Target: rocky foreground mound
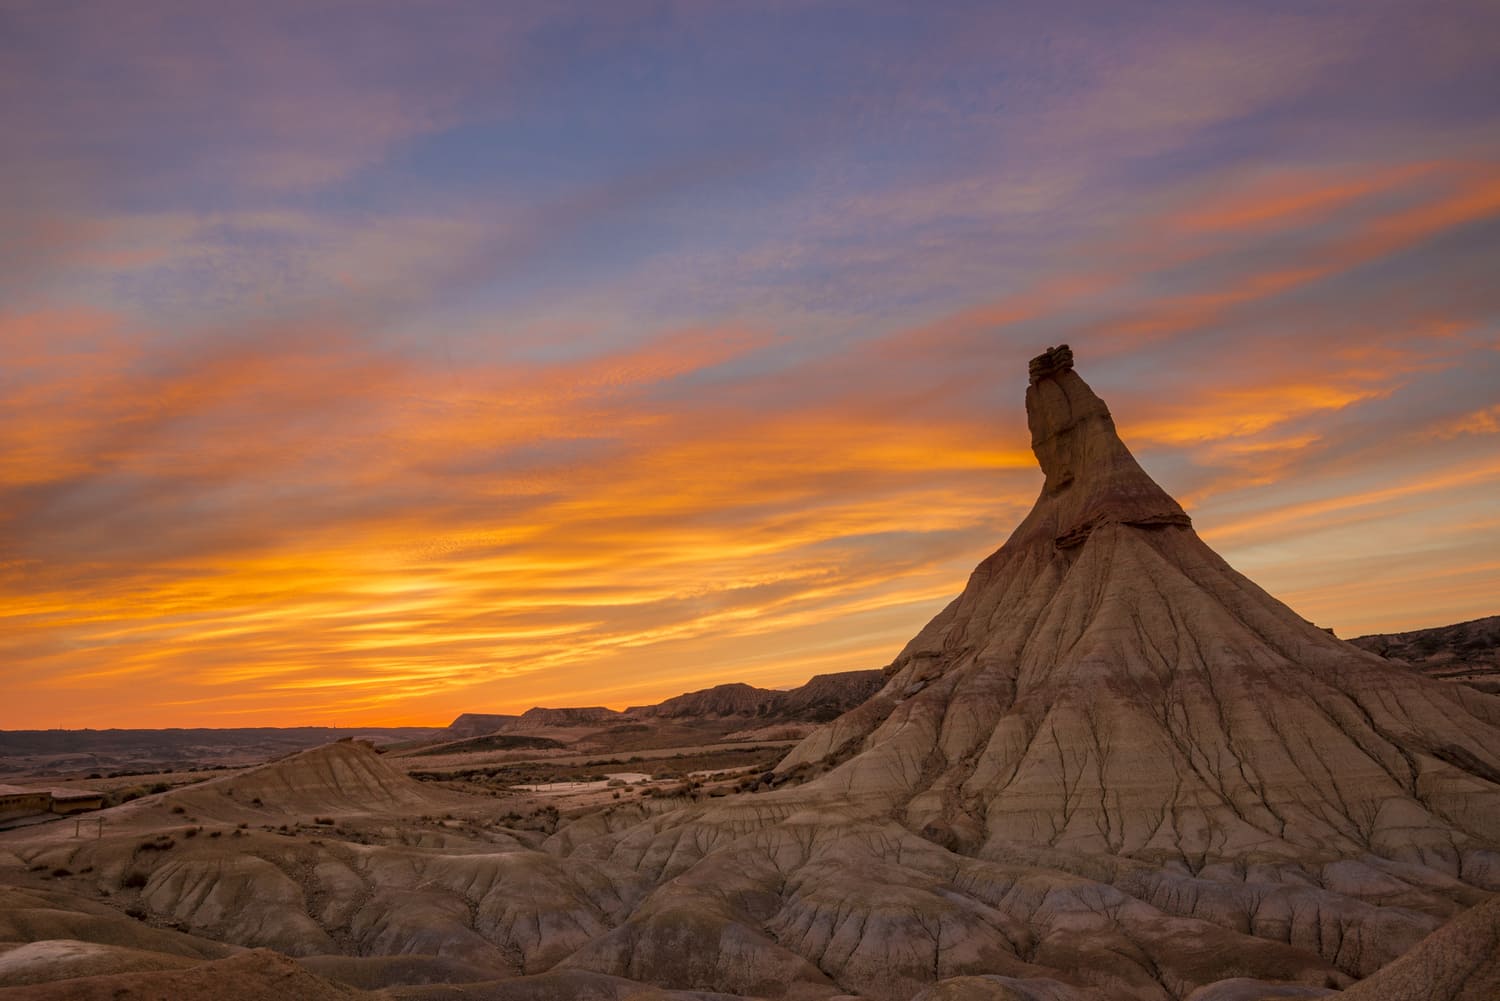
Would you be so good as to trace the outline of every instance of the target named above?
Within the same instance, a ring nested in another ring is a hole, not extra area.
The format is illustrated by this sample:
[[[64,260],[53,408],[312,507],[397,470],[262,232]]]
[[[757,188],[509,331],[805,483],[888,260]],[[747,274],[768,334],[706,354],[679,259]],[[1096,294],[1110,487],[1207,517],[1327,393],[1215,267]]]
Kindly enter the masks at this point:
[[[1064,348],[1034,360],[1026,400],[1034,450],[1047,479],[1035,507],[1001,549],[978,565],[963,592],[898,655],[870,699],[810,735],[777,767],[772,790],[708,800],[633,801],[575,818],[546,839],[503,828],[492,800],[451,800],[455,821],[410,818],[433,803],[379,772],[377,756],[276,770],[196,799],[139,806],[133,824],[179,806],[201,816],[230,802],[342,798],[326,834],[307,841],[266,829],[179,839],[166,851],[128,831],[80,842],[60,832],[0,835],[0,868],[73,871],[80,890],[111,891],[109,903],[51,901],[0,927],[4,942],[75,939],[174,956],[153,972],[134,954],[90,954],[88,964],[120,963],[116,987],[171,982],[243,962],[247,984],[318,975],[318,989],[382,987],[399,999],[711,996],[898,1001],[1234,1001],[1332,996],[1474,1001],[1495,982],[1495,894],[1500,891],[1500,698],[1425,677],[1327,635],[1239,575],[1197,537],[1184,510],[1143,472]],[[392,837],[358,844],[339,834],[362,795],[378,797]],[[213,953],[216,941],[304,956],[297,971]],[[131,908],[151,930],[115,910]]]
[[[187,787],[124,808],[147,812],[165,808],[204,819],[234,821],[323,813],[396,815],[447,809],[464,798],[419,782],[384,760],[371,745],[359,741],[345,740],[294,754],[262,766]]]

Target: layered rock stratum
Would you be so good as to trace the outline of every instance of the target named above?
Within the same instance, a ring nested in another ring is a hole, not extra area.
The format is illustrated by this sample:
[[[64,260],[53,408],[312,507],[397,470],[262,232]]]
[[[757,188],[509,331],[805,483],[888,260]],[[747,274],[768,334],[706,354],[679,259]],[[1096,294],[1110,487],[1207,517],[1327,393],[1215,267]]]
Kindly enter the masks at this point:
[[[1471,1001],[1495,984],[1495,902],[1500,891],[1500,698],[1425,676],[1329,636],[1237,573],[1199,539],[1185,511],[1141,469],[1064,347],[1033,361],[1025,409],[1045,483],[1032,512],[883,673],[878,692],[798,743],[756,792],[711,799],[636,800],[566,818],[549,836],[508,827],[493,801],[416,785],[363,744],[345,743],[113,810],[102,838],[78,840],[59,828],[0,835],[0,868],[9,873],[67,869],[73,892],[13,889],[0,928],[22,980],[5,997],[190,996],[231,975],[240,996],[356,996],[376,986],[397,998],[732,997],[954,1001],[1229,1001],[1334,996]],[[294,838],[272,824],[330,803],[316,839]],[[70,981],[37,973],[51,954],[95,975]],[[204,832],[162,848],[163,829],[190,817]],[[225,954],[226,947],[264,947],[302,958],[295,968],[270,953]]]

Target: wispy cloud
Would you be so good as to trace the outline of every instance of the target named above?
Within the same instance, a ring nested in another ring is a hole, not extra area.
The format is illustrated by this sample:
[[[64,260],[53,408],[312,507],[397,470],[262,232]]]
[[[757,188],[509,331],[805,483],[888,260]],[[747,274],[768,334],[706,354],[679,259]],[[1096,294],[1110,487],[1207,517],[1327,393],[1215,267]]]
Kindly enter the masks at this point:
[[[459,2],[431,14],[336,6],[312,26],[277,4],[210,21],[188,6],[91,18],[36,5],[13,18],[0,89],[46,98],[0,102],[9,190],[0,196],[0,352],[0,657],[20,666],[0,726],[438,720],[461,711],[568,702],[642,703],[720,679],[790,684],[813,672],[882,665],[1023,517],[1040,484],[1019,405],[1027,357],[1068,340],[1132,446],[1233,562],[1340,632],[1413,626],[1482,614],[1500,582],[1500,529],[1492,502],[1500,346],[1492,263],[1500,200],[1489,111],[1468,96],[1486,72],[1482,48],[1450,28],[1469,11],[1378,24],[1338,5],[1292,18],[1192,5],[1126,24],[1103,5],[1078,12],[1014,5],[884,21],[792,5],[775,31],[748,9],[507,16]],[[1410,51],[1392,92],[1390,50]]]

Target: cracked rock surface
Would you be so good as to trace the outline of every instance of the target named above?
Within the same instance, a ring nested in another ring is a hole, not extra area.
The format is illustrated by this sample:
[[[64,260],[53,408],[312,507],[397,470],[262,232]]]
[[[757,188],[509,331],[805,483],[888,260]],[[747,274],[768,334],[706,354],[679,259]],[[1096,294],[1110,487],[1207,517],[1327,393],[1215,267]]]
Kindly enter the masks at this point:
[[[1426,680],[1328,635],[1241,576],[1197,537],[1185,512],[1144,472],[1120,439],[1107,408],[1070,365],[1035,364],[1026,407],[1035,452],[1047,479],[1036,505],[1001,549],[977,566],[965,590],[904,648],[871,701],[812,734],[778,766],[782,775],[815,774],[802,785],[663,817],[570,846],[573,855],[626,865],[660,885],[613,939],[632,943],[628,954],[596,942],[569,961],[624,976],[640,972],[677,910],[712,916],[722,932],[756,933],[766,968],[802,956],[840,987],[866,996],[1182,998],[1217,985],[1222,996],[1319,996],[1371,975],[1500,886],[1500,701],[1469,688]],[[719,974],[726,989],[753,986]]]
[[[1393,664],[1316,628],[1231,568],[1197,536],[1185,511],[1144,472],[1118,436],[1109,412],[1058,348],[1033,362],[1025,409],[1045,484],[1035,506],[1004,545],[975,569],[962,593],[902,650],[869,700],[813,732],[776,766],[775,789],[693,802],[639,805],[577,817],[547,838],[490,823],[412,825],[413,815],[449,812],[481,821],[496,805],[414,782],[362,744],[333,745],[252,771],[117,808],[107,837],[89,843],[38,833],[0,836],[0,866],[88,868],[100,887],[139,884],[112,903],[13,888],[0,904],[0,972],[17,971],[0,997],[185,997],[230,970],[243,996],[446,998],[765,998],[954,1001],[1240,1001],[1337,996],[1458,1001],[1495,997],[1500,867],[1500,698]],[[281,836],[272,824],[317,811],[385,833],[374,842]],[[231,833],[146,848],[177,810]],[[94,976],[44,983],[47,958]],[[120,915],[121,899],[144,910],[149,924]]]

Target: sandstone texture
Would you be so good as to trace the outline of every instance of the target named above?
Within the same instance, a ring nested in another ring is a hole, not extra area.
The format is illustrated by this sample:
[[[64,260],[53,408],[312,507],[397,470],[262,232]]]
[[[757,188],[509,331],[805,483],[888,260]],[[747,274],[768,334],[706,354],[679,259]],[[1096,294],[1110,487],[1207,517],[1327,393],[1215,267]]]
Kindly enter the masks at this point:
[[[1338,996],[1449,1001],[1494,997],[1500,869],[1500,698],[1424,675],[1328,635],[1239,575],[1198,538],[1185,511],[1145,473],[1118,436],[1108,410],[1057,349],[1033,362],[1025,409],[1045,483],[1033,511],[872,684],[879,689],[802,740],[750,793],[629,799],[559,818],[544,829],[513,827],[500,801],[415,782],[364,743],[344,742],[109,810],[101,838],[81,840],[60,825],[0,834],[0,941],[27,978],[4,997],[385,997],[413,999],[752,998],[972,1001],[1240,1001]],[[700,711],[742,712],[760,697],[733,687],[685,696]],[[52,982],[38,982],[36,955],[72,955]],[[609,710],[532,710],[567,727]]]
[[[1118,436],[1107,408],[1059,354],[1036,365],[1026,404],[1034,451],[1047,478],[1035,507],[1000,550],[979,565],[963,592],[899,654],[875,697],[806,738],[777,768],[791,783],[770,793],[677,813],[572,844],[572,854],[626,864],[660,885],[625,926],[568,961],[615,974],[668,983],[655,947],[692,922],[697,939],[733,937],[746,955],[734,969],[775,970],[783,988],[818,983],[795,959],[807,960],[841,989],[891,999],[963,976],[1011,978],[961,988],[994,993],[1068,989],[1081,996],[1175,998],[1226,981],[1258,981],[1312,996],[1374,974],[1451,918],[1500,889],[1500,701],[1465,687],[1437,683],[1345,644],[1306,621],[1232,569],[1197,537],[1185,512],[1140,467]],[[752,993],[766,986],[748,977],[699,971],[722,988]]]

